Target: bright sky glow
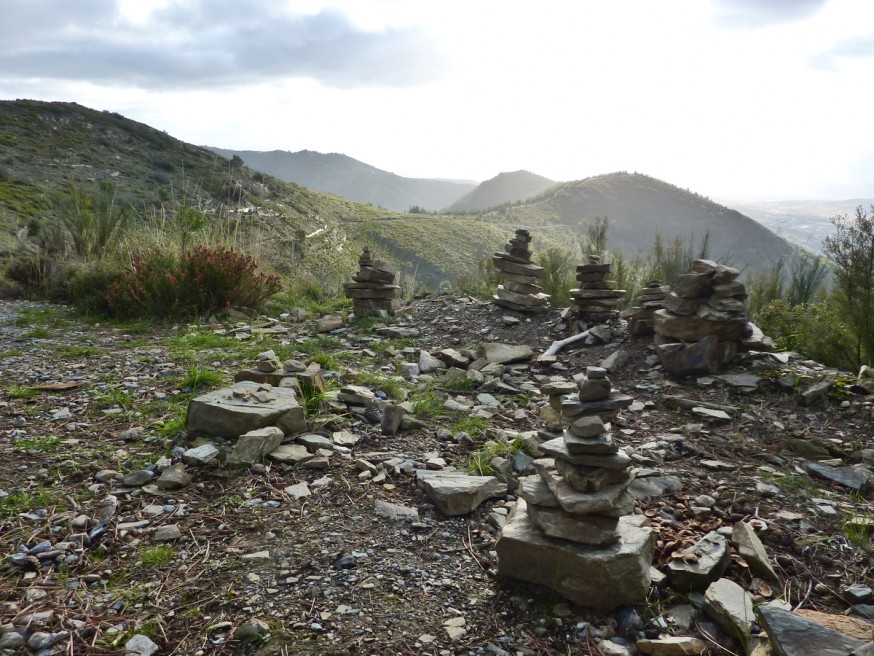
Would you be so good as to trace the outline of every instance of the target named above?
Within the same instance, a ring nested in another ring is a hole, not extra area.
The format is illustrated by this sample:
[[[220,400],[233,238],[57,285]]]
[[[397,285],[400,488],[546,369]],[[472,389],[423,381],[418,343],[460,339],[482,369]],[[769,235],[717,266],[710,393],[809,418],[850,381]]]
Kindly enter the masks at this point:
[[[192,143],[235,149],[340,152],[399,175],[484,180],[502,171],[525,169],[560,181],[619,170],[639,171],[712,197],[734,200],[874,197],[874,4],[863,0],[612,0],[608,2],[481,0],[78,0],[75,4],[47,0],[0,0],[0,97],[71,101],[117,112]]]

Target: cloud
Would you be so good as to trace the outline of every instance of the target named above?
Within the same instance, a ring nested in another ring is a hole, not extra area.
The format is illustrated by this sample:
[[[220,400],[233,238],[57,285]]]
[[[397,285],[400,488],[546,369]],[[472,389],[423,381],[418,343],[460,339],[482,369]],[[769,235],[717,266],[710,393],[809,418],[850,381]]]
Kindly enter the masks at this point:
[[[154,10],[145,22],[130,22],[120,13],[115,0],[78,0],[74,4],[52,0],[0,0],[0,79],[41,78],[166,89],[185,88],[209,88],[263,82],[291,77],[310,77],[330,86],[344,88],[374,86],[406,87],[436,78],[442,72],[442,59],[430,37],[420,29],[389,29],[379,32],[362,31],[343,14],[332,9],[309,15],[289,13],[274,0],[190,0]]]
[[[830,70],[835,70],[838,59],[860,59],[874,57],[874,34],[856,37],[842,41],[825,51],[816,55],[811,58],[811,65],[816,68],[820,68]]]
[[[802,20],[815,14],[824,7],[828,0],[711,0],[716,10],[715,22],[723,27],[738,29],[753,29]]]

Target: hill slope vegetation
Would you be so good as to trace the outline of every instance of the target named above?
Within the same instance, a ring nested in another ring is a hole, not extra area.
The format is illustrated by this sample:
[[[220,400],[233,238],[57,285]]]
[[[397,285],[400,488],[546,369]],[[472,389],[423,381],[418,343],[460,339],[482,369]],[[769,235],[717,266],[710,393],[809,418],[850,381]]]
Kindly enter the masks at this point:
[[[209,149],[228,158],[237,155],[252,169],[308,188],[341,196],[360,202],[374,205],[396,211],[406,211],[415,206],[431,211],[436,210],[453,201],[473,188],[473,183],[431,179],[403,177],[374,167],[343,154],[333,153],[326,154],[307,150],[292,152],[276,150],[270,151],[232,150],[210,147]]]

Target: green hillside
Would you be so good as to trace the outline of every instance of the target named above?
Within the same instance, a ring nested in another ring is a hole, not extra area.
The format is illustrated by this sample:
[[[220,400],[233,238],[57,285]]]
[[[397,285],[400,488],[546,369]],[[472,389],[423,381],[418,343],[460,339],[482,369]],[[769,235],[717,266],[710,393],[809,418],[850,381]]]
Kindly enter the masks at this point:
[[[483,210],[518,201],[523,201],[539,195],[558,184],[557,182],[527,171],[522,170],[513,172],[503,172],[493,178],[482,183],[448,206],[444,207],[442,211],[451,212],[465,212]]]
[[[506,206],[487,212],[485,216],[500,216],[509,221],[535,226],[561,224],[583,228],[597,217],[609,218],[608,248],[629,255],[649,250],[657,235],[667,240],[679,238],[699,245],[707,234],[711,257],[729,257],[734,265],[754,271],[769,268],[774,262],[794,254],[793,246],[760,224],[738,212],[713,202],[705,197],[642,174],[618,172],[561,184],[526,203]]]
[[[235,154],[243,159],[246,165],[257,171],[316,190],[342,196],[356,201],[403,212],[417,206],[432,212],[450,203],[473,188],[473,183],[431,179],[409,178],[381,170],[342,154],[334,153],[325,154],[307,150],[292,152],[275,150],[269,152],[245,150],[241,151],[210,147],[210,150],[230,159]]]

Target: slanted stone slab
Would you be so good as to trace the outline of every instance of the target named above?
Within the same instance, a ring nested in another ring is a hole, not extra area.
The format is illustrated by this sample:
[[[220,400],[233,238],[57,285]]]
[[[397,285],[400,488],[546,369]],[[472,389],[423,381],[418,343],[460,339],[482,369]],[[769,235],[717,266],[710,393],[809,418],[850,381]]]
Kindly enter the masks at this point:
[[[227,458],[227,464],[232,465],[250,465],[260,462],[269,453],[276,449],[281,443],[284,438],[283,430],[272,426],[251,431],[240,436]]]
[[[765,548],[751,524],[747,522],[740,521],[735,523],[732,530],[731,541],[738,553],[748,564],[752,572],[759,576],[773,581],[778,580],[778,576],[771,565]]]
[[[441,512],[451,516],[467,514],[471,512],[485,500],[489,498],[505,496],[508,486],[493,476],[470,476],[461,472],[456,472],[417,470],[416,474],[417,486],[428,496]]]
[[[527,361],[533,357],[534,353],[530,346],[524,345],[514,345],[499,343],[484,343],[480,345],[480,357],[484,358],[488,363],[503,364]]]
[[[495,254],[492,259],[496,269],[500,271],[520,276],[536,278],[541,279],[546,277],[546,272],[544,268],[534,264],[526,264],[510,261],[501,254]]]
[[[590,546],[547,537],[532,523],[524,499],[519,499],[515,513],[505,525],[495,548],[498,556],[498,568],[501,575],[545,586],[557,592],[572,602],[586,607],[609,608],[638,603],[644,600],[650,588],[650,568],[654,544],[654,535],[651,529],[645,526],[646,519],[641,516],[627,516],[620,519],[616,528],[617,542],[607,546]]]
[[[744,651],[748,652],[752,624],[755,620],[751,596],[735,582],[729,579],[722,578],[717,580],[708,587],[704,596],[704,611],[727,635],[732,637],[742,644]]]
[[[306,462],[310,460],[314,457],[303,444],[282,444],[268,454],[268,457],[279,462],[290,464],[298,464]]]
[[[837,483],[853,490],[862,490],[870,486],[874,481],[874,473],[865,465],[856,465],[844,467],[834,467],[822,463],[814,462],[806,462],[803,466],[806,471],[811,474]]]
[[[569,514],[560,509],[553,509],[540,507],[533,505],[528,505],[528,511],[531,522],[547,535],[556,538],[563,539],[582,544],[597,545],[606,545],[614,543],[617,539],[616,530],[619,519],[595,515],[587,515],[579,516]]]
[[[539,447],[541,451],[554,458],[564,460],[572,464],[593,467],[600,467],[612,470],[625,470],[631,465],[631,458],[622,450],[610,455],[595,455],[585,454],[573,455],[568,451],[563,436],[541,443]]]
[[[353,385],[341,387],[338,393],[337,397],[339,401],[352,405],[361,406],[366,406],[373,402],[375,397],[374,393],[365,387]]]
[[[679,557],[668,563],[668,573],[672,586],[679,590],[702,590],[722,576],[730,562],[731,554],[725,537],[713,531],[704,536],[694,545],[684,550]]]
[[[529,476],[519,479],[518,495],[524,499],[530,505],[535,505],[544,508],[554,509],[560,508],[560,504],[552,493],[547,485],[540,476]]]
[[[589,415],[599,414],[614,410],[619,410],[629,407],[634,401],[633,397],[623,394],[617,392],[602,400],[587,402],[574,399],[570,399],[563,401],[561,411],[563,416],[569,418],[574,418]]]
[[[188,465],[197,466],[213,465],[217,463],[220,450],[213,444],[208,442],[197,447],[192,448],[185,451],[182,456],[183,462]]]
[[[235,438],[256,429],[274,425],[285,415],[290,412],[303,412],[295,398],[295,394],[292,389],[268,387],[249,381],[241,381],[230,387],[213,391],[192,400],[189,406],[186,421],[188,431],[195,434],[199,433],[230,438]]]
[[[762,605],[756,609],[761,624],[767,633],[773,653],[778,656],[846,656],[855,650],[862,648],[867,642],[843,634],[807,619],[795,613],[769,605]]]

